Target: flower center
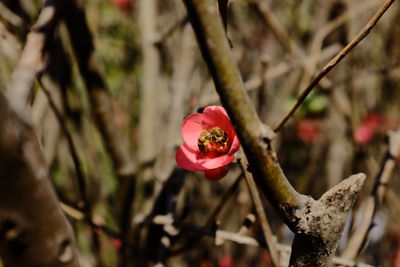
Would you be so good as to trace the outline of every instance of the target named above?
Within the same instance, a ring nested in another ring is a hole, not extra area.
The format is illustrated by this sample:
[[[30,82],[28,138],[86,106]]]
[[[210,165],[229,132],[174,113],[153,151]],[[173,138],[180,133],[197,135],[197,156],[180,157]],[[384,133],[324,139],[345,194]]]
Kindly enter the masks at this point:
[[[227,135],[221,128],[217,127],[213,127],[207,130],[203,130],[200,134],[198,138],[198,146],[200,151],[203,152],[215,152],[221,154],[227,153],[229,150],[228,143],[228,139]]]

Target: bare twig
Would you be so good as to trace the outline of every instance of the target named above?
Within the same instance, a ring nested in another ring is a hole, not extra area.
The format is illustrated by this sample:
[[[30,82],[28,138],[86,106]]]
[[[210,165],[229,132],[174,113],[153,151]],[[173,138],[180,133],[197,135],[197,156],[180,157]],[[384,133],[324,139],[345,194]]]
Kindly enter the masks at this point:
[[[264,210],[260,196],[256,185],[250,172],[247,171],[248,163],[243,153],[243,156],[239,159],[239,163],[243,173],[251,195],[257,213],[259,218],[261,227],[264,235],[265,240],[268,246],[274,266],[279,266],[279,255],[276,249],[277,238],[272,232],[271,228]]]
[[[229,199],[230,199],[237,189],[239,185],[243,174],[241,173],[235,180],[232,184],[220,199],[220,200],[209,216],[204,226],[206,228],[207,228],[211,227],[220,213],[223,208],[226,204]],[[191,248],[194,245],[198,243],[199,242],[194,242],[198,240],[202,237],[195,237],[195,241],[191,240],[189,244],[184,245],[174,250],[171,254],[177,254],[181,253],[186,250]]]
[[[381,166],[380,170],[376,177],[375,184],[370,196],[366,200],[363,206],[363,218],[361,224],[357,226],[356,230],[347,243],[346,248],[341,256],[347,259],[354,260],[360,252],[370,231],[374,216],[378,208],[381,204],[386,192],[391,175],[396,164],[396,161],[400,154],[400,129],[395,132],[389,132],[389,147]]]
[[[192,224],[188,223],[184,223],[176,221],[170,216],[158,215],[146,221],[140,223],[150,224],[154,224],[161,225],[188,231],[192,231],[200,234],[214,238],[216,240],[220,240],[220,242],[227,241],[234,242],[238,244],[247,245],[257,247],[263,247],[263,244],[256,239],[255,238],[238,233],[222,230],[211,229],[206,227],[202,227]],[[355,266],[364,267],[372,267],[374,266],[363,263],[345,259],[337,257],[332,257],[332,263],[351,267]],[[290,246],[284,244],[276,243],[276,248],[281,254],[286,254],[286,258],[288,258],[288,254],[290,254],[291,250]]]
[[[60,206],[65,213],[66,214],[73,219],[78,221],[82,221],[88,224],[94,229],[92,230],[100,230],[110,237],[115,238],[120,238],[120,234],[104,223],[104,218],[100,217],[101,216],[94,215],[88,220],[86,216],[85,212],[64,203],[60,203]]]
[[[34,82],[38,75],[46,66],[45,54],[48,42],[52,40],[55,27],[58,21],[58,12],[62,7],[63,1],[45,1],[44,6],[36,23],[32,28],[28,36],[23,52],[9,84],[6,93],[0,92],[0,156],[0,228],[2,238],[1,243],[1,254],[5,266],[66,266],[75,267],[80,266],[72,231],[60,208],[54,191],[50,183],[48,171],[39,143],[31,122],[31,117],[28,100]]]
[[[0,2],[0,16],[16,27],[20,27],[23,26],[23,20],[17,15],[7,8],[8,7],[4,5],[3,2]]]
[[[365,178],[365,174],[356,174],[344,180],[324,194],[318,201],[298,193],[289,182],[281,168],[271,144],[274,134],[272,130],[261,122],[244,90],[242,78],[237,68],[232,55],[217,8],[214,0],[184,0],[193,27],[204,58],[211,74],[222,103],[226,109],[239,137],[242,146],[250,164],[249,168],[259,188],[284,221],[296,235],[293,244],[293,250],[290,263],[295,266],[326,266],[333,255],[345,224],[348,213],[353,205],[355,200],[363,185]],[[314,244],[312,247],[306,244]],[[335,214],[334,219],[331,214]]]
[[[163,42],[176,30],[186,25],[189,21],[188,17],[186,15],[182,17],[177,19],[174,23],[164,29],[164,26],[162,32],[160,32],[154,41],[155,46],[156,45],[159,45]]]
[[[272,32],[283,48],[284,48],[288,51],[296,56],[301,59],[303,58],[304,54],[302,50],[298,44],[291,38],[272,11],[269,9],[268,5],[265,1],[253,0],[248,0],[252,3],[257,7],[257,9],[263,17],[266,23],[270,28]]]
[[[96,125],[101,133],[106,148],[111,157],[115,171],[119,179],[118,194],[118,205],[117,209],[122,236],[122,252],[130,253],[131,251],[126,245],[131,238],[131,221],[133,214],[133,204],[135,193],[135,183],[134,162],[130,153],[127,139],[120,128],[115,125],[115,114],[112,108],[112,103],[100,71],[99,64],[96,57],[92,35],[86,21],[86,14],[79,1],[68,1],[68,4],[63,12],[63,18],[65,21],[74,51],[78,62],[79,68],[89,94],[92,112],[95,118]]]
[[[88,213],[86,215],[89,219],[91,216],[91,208],[90,206],[86,188],[86,180],[83,173],[81,169],[79,157],[74,143],[71,134],[67,128],[67,124],[63,116],[57,107],[50,93],[40,81],[40,83],[43,91],[47,97],[50,106],[54,114],[57,119],[65,137],[66,137],[68,146],[73,162],[77,177],[78,191],[80,195],[83,206],[83,210]]]
[[[390,6],[395,0],[387,0],[367,24],[355,38],[344,48],[332,59],[326,64],[320,72],[307,86],[301,93],[298,97],[296,103],[291,109],[284,117],[274,128],[274,132],[278,132],[295,112],[300,106],[308,95],[320,81],[327,74],[356,46],[365,38]]]

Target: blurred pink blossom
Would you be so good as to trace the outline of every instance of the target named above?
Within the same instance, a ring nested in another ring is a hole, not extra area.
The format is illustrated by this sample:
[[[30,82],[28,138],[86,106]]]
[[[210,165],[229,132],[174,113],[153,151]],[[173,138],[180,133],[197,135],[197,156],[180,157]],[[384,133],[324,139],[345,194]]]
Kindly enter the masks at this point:
[[[362,122],[359,126],[357,126],[353,134],[354,140],[359,144],[366,144],[370,142],[375,135],[379,128],[383,124],[383,120],[379,114],[372,113],[364,118]]]
[[[298,124],[297,132],[298,138],[304,142],[305,143],[312,144],[316,143],[321,140],[321,135],[319,127],[320,123],[320,121],[319,120],[311,119],[305,119]]]
[[[234,261],[232,257],[233,256],[227,255],[224,256],[218,259],[218,266],[221,267],[233,267],[234,265]]]

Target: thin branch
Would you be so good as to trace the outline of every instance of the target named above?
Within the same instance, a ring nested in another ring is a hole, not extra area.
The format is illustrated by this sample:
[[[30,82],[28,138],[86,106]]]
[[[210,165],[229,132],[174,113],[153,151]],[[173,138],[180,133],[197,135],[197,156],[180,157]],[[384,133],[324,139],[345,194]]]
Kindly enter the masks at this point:
[[[317,201],[312,198],[298,193],[289,182],[281,168],[271,144],[274,134],[269,127],[261,123],[245,91],[242,79],[232,55],[216,5],[214,0],[184,0],[193,27],[204,59],[212,76],[222,103],[226,109],[239,137],[242,146],[250,164],[249,168],[259,188],[291,230],[296,233],[293,245],[293,251],[290,262],[293,266],[323,266],[327,265],[335,251],[349,212],[365,181],[365,174],[356,174],[344,180],[324,194],[322,198]],[[334,219],[331,214],[335,214]]]
[[[379,172],[376,177],[374,186],[370,196],[366,200],[362,208],[363,218],[361,224],[357,226],[356,230],[347,243],[346,248],[341,256],[347,259],[354,260],[360,252],[365,242],[372,227],[374,215],[381,204],[386,192],[389,181],[392,173],[396,164],[397,159],[400,155],[400,129],[395,132],[391,132],[388,134],[389,138],[389,145],[388,150],[384,158]]]
[[[133,215],[133,203],[135,196],[135,169],[134,162],[129,150],[128,141],[120,128],[115,125],[115,114],[112,108],[111,99],[109,95],[99,67],[99,63],[96,57],[93,39],[86,20],[86,14],[78,0],[69,1],[63,13],[70,38],[78,63],[80,72],[86,85],[90,100],[92,112],[95,118],[96,125],[100,132],[108,152],[114,165],[114,169],[119,179],[118,194],[118,205],[117,210],[122,236],[123,247],[121,251],[128,251],[126,244],[131,240],[131,222]]]
[[[286,31],[272,11],[269,9],[268,5],[265,1],[255,0],[249,0],[250,3],[254,4],[273,34],[281,45],[283,47],[288,51],[293,54],[300,59],[303,59],[304,55],[303,51],[300,47],[290,36]]]
[[[86,214],[86,218],[91,218],[91,206],[87,194],[86,184],[86,180],[82,170],[77,150],[72,138],[71,132],[67,129],[67,124],[63,116],[57,107],[51,95],[51,94],[40,80],[39,81],[40,85],[48,100],[50,106],[58,122],[67,141],[68,146],[73,162],[76,173],[78,187],[78,191],[82,202],[83,202],[83,207],[82,207]]]
[[[47,44],[52,40],[55,28],[58,21],[58,11],[62,9],[63,1],[45,1],[43,8],[36,23],[32,28],[29,34],[23,51],[6,92],[0,92],[0,155],[0,236],[5,237],[1,241],[1,254],[5,266],[66,266],[75,267],[80,266],[79,259],[72,231],[58,204],[54,190],[50,183],[48,170],[36,135],[32,125],[32,120],[28,101],[34,81],[47,64],[44,56],[47,50]]]
[[[174,23],[167,27],[163,27],[162,30],[155,39],[154,41],[154,45],[158,46],[163,42],[173,33],[178,29],[185,26],[189,21],[188,17],[186,15],[182,17],[177,19]]]
[[[222,102],[228,113],[235,127],[242,145],[250,163],[250,167],[256,181],[266,197],[270,200],[275,209],[285,217],[285,212],[283,207],[296,207],[300,205],[300,196],[290,184],[281,169],[276,159],[275,153],[271,147],[267,144],[273,137],[273,133],[266,125],[262,124],[244,89],[242,78],[233,59],[230,47],[225,35],[221,19],[219,16],[217,7],[213,1],[207,1],[185,0],[190,19],[197,36],[198,42],[215,83]]]
[[[260,196],[258,190],[251,173],[247,171],[248,163],[244,155],[239,159],[239,163],[243,173],[246,181],[254,204],[259,218],[261,227],[264,235],[265,240],[268,246],[274,266],[279,266],[279,255],[276,249],[277,238],[272,232],[271,228],[264,210]]]
[[[355,47],[369,34],[371,30],[395,0],[387,0],[367,24],[355,38],[345,47],[332,59],[326,64],[320,72],[299,95],[295,104],[291,109],[284,117],[274,128],[274,132],[278,132],[285,124],[301,105],[308,95],[318,84],[322,78],[326,75]]]
[[[234,242],[234,243],[251,246],[258,247],[264,247],[264,245],[255,238],[238,233],[222,230],[212,229],[205,227],[198,226],[193,224],[176,221],[170,216],[158,215],[148,220],[140,223],[145,224],[153,224],[167,226],[171,228],[177,228],[175,231],[183,230],[195,232],[200,234],[214,238],[215,240],[219,240],[219,243],[226,241]],[[363,263],[345,259],[337,257],[332,257],[332,263],[351,267],[355,266],[362,267],[372,267],[374,266]],[[284,244],[276,243],[276,248],[281,254],[286,254],[286,259],[291,252],[290,246]]]
[[[16,27],[22,27],[24,23],[22,19],[17,15],[10,10],[7,6],[2,3],[4,2],[0,2],[0,16],[10,23],[11,24]]]
[[[218,203],[209,216],[204,226],[205,227],[207,228],[211,227],[227,202],[233,195],[239,187],[241,179],[243,174],[241,173],[220,199]],[[179,254],[186,250],[190,249],[191,248],[196,244],[197,244],[200,238],[196,236],[194,240],[190,240],[190,243],[176,249],[170,254],[174,255]]]

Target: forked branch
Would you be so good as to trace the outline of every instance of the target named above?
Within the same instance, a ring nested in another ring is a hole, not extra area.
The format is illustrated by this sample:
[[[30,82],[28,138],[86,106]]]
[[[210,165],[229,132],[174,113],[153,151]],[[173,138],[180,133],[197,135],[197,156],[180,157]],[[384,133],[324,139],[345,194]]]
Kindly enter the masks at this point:
[[[282,219],[296,235],[291,262],[291,266],[325,266],[333,255],[348,214],[363,184],[365,177],[364,173],[352,176],[330,190],[318,201],[298,193],[289,182],[282,170],[271,144],[274,134],[272,130],[261,122],[244,89],[243,82],[231,52],[228,41],[224,33],[224,28],[215,1],[211,0],[184,0],[185,4],[201,50],[215,83],[218,94],[232,121],[249,162],[249,169],[253,176],[258,187],[280,215]],[[302,249],[309,244],[313,245],[308,249]]]

